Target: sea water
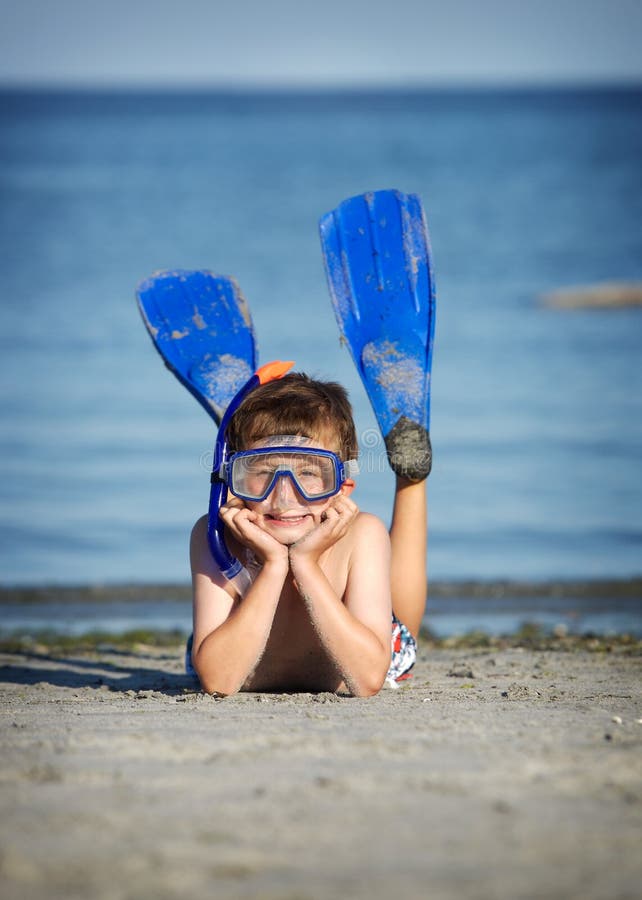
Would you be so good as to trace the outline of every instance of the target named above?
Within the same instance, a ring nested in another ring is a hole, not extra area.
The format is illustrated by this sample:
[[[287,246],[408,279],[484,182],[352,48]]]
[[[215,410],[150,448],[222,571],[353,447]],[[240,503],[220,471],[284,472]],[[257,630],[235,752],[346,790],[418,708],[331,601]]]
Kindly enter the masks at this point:
[[[437,579],[622,578],[642,572],[642,308],[563,312],[542,304],[542,295],[561,287],[606,281],[642,281],[642,93],[634,91],[552,91],[510,92],[428,92],[371,94],[0,94],[0,224],[3,251],[0,344],[2,432],[0,439],[0,584],[183,582],[189,577],[187,550],[190,526],[206,509],[214,424],[163,366],[143,328],[133,297],[136,283],[159,268],[205,268],[236,276],[251,306],[262,361],[295,358],[298,368],[345,383],[351,392],[362,448],[362,473],[355,500],[388,521],[393,484],[367,397],[338,334],[328,297],[317,231],[317,218],[348,196],[389,186],[418,193],[426,205],[439,298],[432,388],[429,571]]]

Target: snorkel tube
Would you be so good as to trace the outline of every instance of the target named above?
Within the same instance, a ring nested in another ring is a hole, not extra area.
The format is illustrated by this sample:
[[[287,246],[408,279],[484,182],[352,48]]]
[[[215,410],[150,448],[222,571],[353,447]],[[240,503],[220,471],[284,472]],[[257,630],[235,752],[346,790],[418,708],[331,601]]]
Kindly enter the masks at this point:
[[[258,386],[283,377],[295,364],[291,361],[273,361],[260,367],[231,400],[221,420],[214,448],[214,455],[208,514],[208,541],[211,554],[224,577],[233,583],[241,596],[245,595],[251,583],[250,576],[239,560],[230,553],[225,540],[225,526],[219,515],[220,510],[227,498],[227,485],[221,477],[221,470],[227,461],[229,454],[227,435],[227,428],[231,418],[247,395]]]

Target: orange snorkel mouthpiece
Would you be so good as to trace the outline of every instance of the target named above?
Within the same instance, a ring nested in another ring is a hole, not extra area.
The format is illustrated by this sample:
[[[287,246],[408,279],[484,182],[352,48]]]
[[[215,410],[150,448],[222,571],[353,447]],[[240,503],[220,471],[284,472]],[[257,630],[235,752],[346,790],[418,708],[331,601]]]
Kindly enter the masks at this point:
[[[285,375],[294,365],[294,361],[284,361],[276,360],[267,363],[257,369],[255,374],[258,378],[261,385],[270,381],[279,379]]]

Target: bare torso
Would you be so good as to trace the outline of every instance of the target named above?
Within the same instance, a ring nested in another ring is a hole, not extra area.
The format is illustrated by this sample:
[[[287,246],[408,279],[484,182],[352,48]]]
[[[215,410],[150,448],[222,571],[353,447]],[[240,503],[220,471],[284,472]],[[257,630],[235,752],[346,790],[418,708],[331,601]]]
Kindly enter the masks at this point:
[[[314,628],[304,602],[290,574],[286,580],[275,614],[271,631],[264,652],[254,670],[243,685],[244,691],[277,691],[282,690],[337,691],[342,685],[342,678],[323,646]],[[345,588],[347,563],[343,547],[337,546],[327,552],[321,562],[322,568],[337,593],[341,596]]]

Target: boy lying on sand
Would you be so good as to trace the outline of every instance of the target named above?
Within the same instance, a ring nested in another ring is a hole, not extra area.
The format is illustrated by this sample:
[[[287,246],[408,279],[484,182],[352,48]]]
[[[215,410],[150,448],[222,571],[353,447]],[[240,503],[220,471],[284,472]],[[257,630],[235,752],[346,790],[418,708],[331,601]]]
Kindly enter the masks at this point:
[[[289,365],[268,377],[261,367],[238,392],[238,374],[254,370],[256,351],[249,310],[235,280],[208,272],[170,271],[157,273],[138,287],[138,300],[149,334],[171,370],[219,424],[209,514],[195,523],[191,543],[195,629],[188,645],[187,666],[208,692],[231,694],[237,691],[348,691],[357,696],[376,695],[385,681],[395,686],[412,669],[426,598],[426,481],[431,461],[429,429],[431,363],[434,328],[435,296],[425,216],[418,196],[385,189],[350,198],[321,218],[319,228],[331,297],[343,341],[348,345],[377,418],[391,466],[397,477],[390,535],[377,517],[360,512],[352,499],[357,443],[351,409],[344,388],[296,374],[283,376]]]
[[[292,373],[253,389],[230,419],[227,435],[232,453],[227,479],[231,497],[221,509],[230,550],[243,561],[251,576],[251,587],[242,598],[214,561],[208,545],[206,516],[196,522],[191,540],[194,610],[194,629],[190,660],[204,690],[227,695],[240,691],[346,691],[361,697],[375,695],[387,679],[393,685],[413,668],[418,633],[426,603],[426,480],[414,482],[397,474],[390,536],[379,518],[360,511],[350,496],[355,487],[353,462],[358,454],[355,425],[345,389],[336,383],[316,381],[302,374]]]

